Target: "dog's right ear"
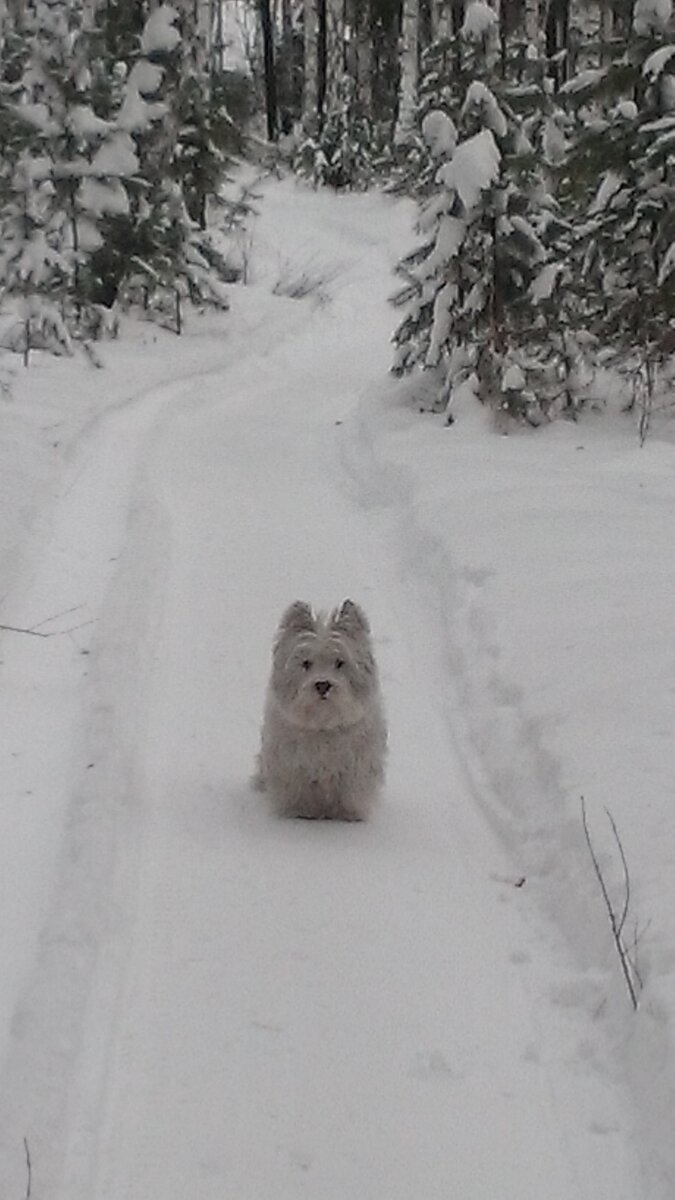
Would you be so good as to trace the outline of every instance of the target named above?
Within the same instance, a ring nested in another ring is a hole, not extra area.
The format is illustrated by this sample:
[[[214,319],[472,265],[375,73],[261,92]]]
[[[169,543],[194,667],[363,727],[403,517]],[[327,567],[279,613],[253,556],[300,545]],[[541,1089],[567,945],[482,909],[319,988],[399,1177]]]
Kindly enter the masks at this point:
[[[287,608],[282,616],[279,627],[279,633],[289,632],[298,633],[305,631],[315,631],[315,620],[310,605],[301,601],[296,601]]]
[[[346,599],[342,604],[339,609],[334,611],[331,617],[333,627],[352,637],[357,637],[361,635],[368,635],[370,631],[369,623],[362,609],[350,599]]]

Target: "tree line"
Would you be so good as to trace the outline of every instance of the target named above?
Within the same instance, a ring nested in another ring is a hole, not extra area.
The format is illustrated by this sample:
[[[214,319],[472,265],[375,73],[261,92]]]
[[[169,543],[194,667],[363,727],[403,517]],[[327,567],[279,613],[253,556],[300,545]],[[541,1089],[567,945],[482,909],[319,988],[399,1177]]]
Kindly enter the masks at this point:
[[[207,205],[216,200],[228,157],[242,142],[221,92],[222,81],[210,55],[211,39],[200,23],[199,6],[179,0],[174,4],[151,4],[142,0],[7,0],[0,10],[0,290],[16,300],[19,320],[9,336],[14,348],[22,348],[26,360],[34,347],[69,349],[73,335],[92,338],[114,323],[117,303],[137,303],[181,328],[183,300],[227,306],[226,282],[234,275],[207,226]]]
[[[636,396],[651,396],[658,375],[666,380],[675,344],[675,33],[672,0],[225,0],[27,0],[0,0],[0,288],[21,301],[17,343],[25,348],[105,326],[121,303],[140,303],[167,316],[180,328],[183,300],[227,305],[224,283],[236,274],[210,221],[230,155],[267,141],[281,159],[315,185],[360,189],[374,184],[418,198],[418,244],[401,250],[394,371],[418,375],[425,402],[451,410],[458,396],[469,394],[532,421],[582,403],[591,364],[614,359],[632,376]],[[238,74],[222,69],[228,12],[235,8],[246,22],[249,71]],[[242,212],[225,210],[221,221],[235,222]]]
[[[418,197],[418,242],[400,260],[401,287],[395,298],[403,313],[395,333],[394,372],[417,375],[422,402],[452,412],[457,398],[468,394],[535,423],[562,410],[575,412],[593,390],[588,382],[599,364],[616,365],[628,376],[635,404],[651,405],[657,380],[672,388],[675,341],[675,24],[670,0],[305,0],[260,0],[262,52],[268,130],[302,175],[337,188],[380,185]]]

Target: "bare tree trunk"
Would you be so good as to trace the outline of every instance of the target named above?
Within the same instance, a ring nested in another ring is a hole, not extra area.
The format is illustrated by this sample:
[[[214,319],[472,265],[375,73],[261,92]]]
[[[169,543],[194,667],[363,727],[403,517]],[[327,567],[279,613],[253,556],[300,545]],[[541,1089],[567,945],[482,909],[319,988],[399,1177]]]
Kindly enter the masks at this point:
[[[535,46],[538,44],[541,34],[542,22],[542,17],[539,0],[525,0],[524,20],[525,22],[525,35],[528,43]]]
[[[355,93],[358,106],[362,114],[372,118],[373,96],[374,48],[371,23],[372,18],[371,5],[365,0],[352,0],[352,10],[350,22],[351,36],[351,60],[348,65],[355,82]]]
[[[339,104],[340,85],[344,75],[344,0],[325,0],[326,22],[326,66],[325,107],[327,112],[333,111]]]
[[[208,58],[208,29],[203,0],[172,0],[173,5],[182,16],[183,38],[183,44],[187,58],[196,75],[206,74]]]
[[[450,36],[452,28],[452,18],[449,0],[431,0],[431,32],[432,40],[444,40]]]
[[[307,132],[316,131],[318,123],[319,101],[319,20],[317,0],[304,0],[304,70],[302,116],[303,127]]]
[[[589,49],[589,42],[593,42],[595,47],[599,45],[601,20],[600,6],[597,0],[569,0],[569,48],[571,73],[597,66],[599,62],[599,55],[597,49]]]
[[[205,62],[210,61],[211,45],[213,36],[214,26],[212,18],[212,0],[197,0],[196,27],[198,36],[203,49]]]
[[[410,139],[416,126],[418,77],[419,73],[418,57],[419,49],[419,0],[403,0],[401,24],[401,71],[399,89],[398,113],[394,136],[395,145],[404,146]]]
[[[100,4],[100,0],[83,0],[82,9],[82,27],[86,30],[90,30],[94,28],[96,19],[96,11]]]
[[[601,29],[602,55],[603,60],[607,62],[608,56],[608,47],[612,40],[614,33],[615,17],[613,3],[609,0],[602,0],[601,13]]]
[[[270,141],[276,140],[278,130],[277,109],[277,95],[274,56],[273,29],[270,5],[270,0],[259,0],[259,9],[263,42],[264,71],[267,127],[267,136]]]
[[[224,37],[223,0],[211,0],[210,25],[210,66],[212,77],[221,73],[223,67]]]
[[[562,50],[568,50],[569,10],[571,0],[548,0],[546,19],[546,50],[548,57],[554,59]],[[567,54],[563,59],[559,59],[554,63],[553,72],[558,85],[572,74]]]
[[[277,76],[278,86],[279,120],[280,128],[282,133],[289,133],[292,124],[291,115],[293,104],[293,24],[291,0],[281,0],[280,7],[281,38],[277,55]]]

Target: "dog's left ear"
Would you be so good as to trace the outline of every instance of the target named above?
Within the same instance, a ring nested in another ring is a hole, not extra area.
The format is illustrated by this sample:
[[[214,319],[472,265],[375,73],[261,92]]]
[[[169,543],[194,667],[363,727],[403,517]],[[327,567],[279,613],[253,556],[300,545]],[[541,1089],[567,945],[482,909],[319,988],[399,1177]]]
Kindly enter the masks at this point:
[[[354,637],[365,634],[370,634],[370,628],[369,623],[362,609],[350,599],[346,599],[332,617],[332,626],[349,636]]]
[[[310,605],[302,601],[296,600],[286,609],[281,618],[279,629],[279,633],[298,633],[306,631],[315,631],[315,620]]]

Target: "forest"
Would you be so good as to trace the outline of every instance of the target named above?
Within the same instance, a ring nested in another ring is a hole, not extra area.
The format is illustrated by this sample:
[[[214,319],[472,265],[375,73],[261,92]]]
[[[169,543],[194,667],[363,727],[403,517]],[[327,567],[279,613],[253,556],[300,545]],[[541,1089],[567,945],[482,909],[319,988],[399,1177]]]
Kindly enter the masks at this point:
[[[135,0],[5,0],[0,6],[0,297],[17,318],[2,341],[28,362],[32,348],[66,351],[116,330],[119,312],[135,306],[181,330],[186,304],[228,307],[228,289],[242,275],[232,236],[246,221],[248,197],[233,198],[224,185],[235,162],[251,157],[265,170],[294,172],[310,186],[352,191],[378,188],[417,200],[417,243],[400,247],[392,371],[416,376],[423,404],[450,413],[457,394],[469,394],[531,424],[585,404],[588,374],[597,363],[611,364],[627,379],[633,402],[647,415],[656,393],[670,390],[675,339],[675,27],[671,0],[224,0],[175,0],[171,5]],[[230,53],[235,32],[241,53]]]

